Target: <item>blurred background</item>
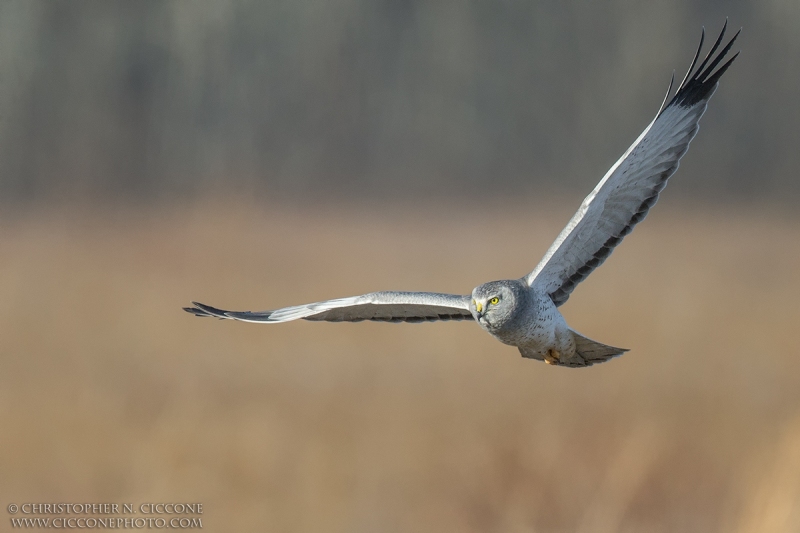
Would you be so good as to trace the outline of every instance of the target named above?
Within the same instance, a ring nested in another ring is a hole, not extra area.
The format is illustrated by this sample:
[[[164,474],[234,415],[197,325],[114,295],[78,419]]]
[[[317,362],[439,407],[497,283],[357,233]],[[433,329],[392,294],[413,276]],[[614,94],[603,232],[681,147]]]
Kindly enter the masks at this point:
[[[797,215],[800,105],[800,4],[796,0],[635,2],[318,0],[154,2],[9,0],[0,5],[0,502],[204,502],[203,528],[211,531],[620,532],[792,532],[800,530],[800,219]],[[632,349],[626,356],[589,369],[553,368],[521,357],[471,324],[287,324],[274,327],[196,319],[179,310],[192,299],[234,309],[263,309],[385,289],[465,293],[486,280],[521,276],[531,270],[583,198],[655,115],[674,69],[680,80],[695,51],[703,24],[711,42],[728,16],[742,54],[725,76],[683,165],[648,218],[562,308],[572,327],[599,341]]]

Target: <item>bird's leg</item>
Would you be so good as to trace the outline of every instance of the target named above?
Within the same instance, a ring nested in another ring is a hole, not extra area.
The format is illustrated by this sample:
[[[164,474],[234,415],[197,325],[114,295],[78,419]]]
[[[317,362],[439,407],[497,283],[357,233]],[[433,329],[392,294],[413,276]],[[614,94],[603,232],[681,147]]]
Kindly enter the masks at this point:
[[[552,349],[548,349],[546,353],[544,358],[546,363],[551,365],[555,365],[559,364],[561,355],[559,351]]]

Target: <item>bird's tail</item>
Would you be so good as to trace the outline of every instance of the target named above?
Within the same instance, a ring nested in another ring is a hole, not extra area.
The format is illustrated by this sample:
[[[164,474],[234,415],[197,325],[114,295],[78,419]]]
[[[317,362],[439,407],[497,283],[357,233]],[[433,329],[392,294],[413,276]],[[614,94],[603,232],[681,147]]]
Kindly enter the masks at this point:
[[[588,366],[606,361],[627,352],[629,350],[603,344],[590,339],[572,330],[571,330],[576,347],[576,357],[571,358],[570,363],[578,362],[582,359],[586,364],[576,364],[573,366]]]

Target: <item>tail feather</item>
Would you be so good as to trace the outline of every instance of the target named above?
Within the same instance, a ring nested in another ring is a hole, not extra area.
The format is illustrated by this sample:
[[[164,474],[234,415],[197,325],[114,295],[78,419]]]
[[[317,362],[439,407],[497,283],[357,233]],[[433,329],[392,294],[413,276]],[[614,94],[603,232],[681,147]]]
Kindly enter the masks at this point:
[[[590,339],[580,334],[573,330],[569,330],[572,332],[576,347],[576,356],[563,363],[567,366],[572,366],[581,367],[604,362],[614,357],[621,355],[629,350],[603,344]]]
[[[587,367],[597,363],[601,363],[626,352],[629,350],[603,344],[592,340],[570,329],[575,343],[575,353],[569,358],[562,357],[557,351],[547,356],[538,350],[525,347],[519,347],[519,351],[523,357],[545,361],[553,365],[572,367]]]

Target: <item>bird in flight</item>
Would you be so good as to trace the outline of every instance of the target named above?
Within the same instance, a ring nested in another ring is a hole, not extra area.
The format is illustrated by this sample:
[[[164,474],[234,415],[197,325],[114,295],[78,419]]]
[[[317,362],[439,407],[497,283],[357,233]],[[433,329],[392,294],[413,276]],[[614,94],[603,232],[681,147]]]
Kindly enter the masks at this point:
[[[698,124],[721,77],[737,56],[738,52],[719,67],[741,30],[717,53],[727,26],[727,20],[718,38],[699,66],[695,69],[703,45],[704,31],[690,68],[671,99],[672,81],[657,115],[587,197],[533,271],[520,279],[493,281],[477,286],[469,296],[424,292],[378,292],[267,311],[227,311],[196,302],[183,310],[201,317],[212,317],[258,323],[279,323],[298,319],[335,322],[345,321],[420,322],[443,320],[475,320],[485,330],[501,342],[518,348],[522,356],[565,367],[583,367],[606,361],[627,351],[594,341],[569,328],[558,307],[565,303],[576,286],[604,261],[636,224],[645,218],[698,131]]]

